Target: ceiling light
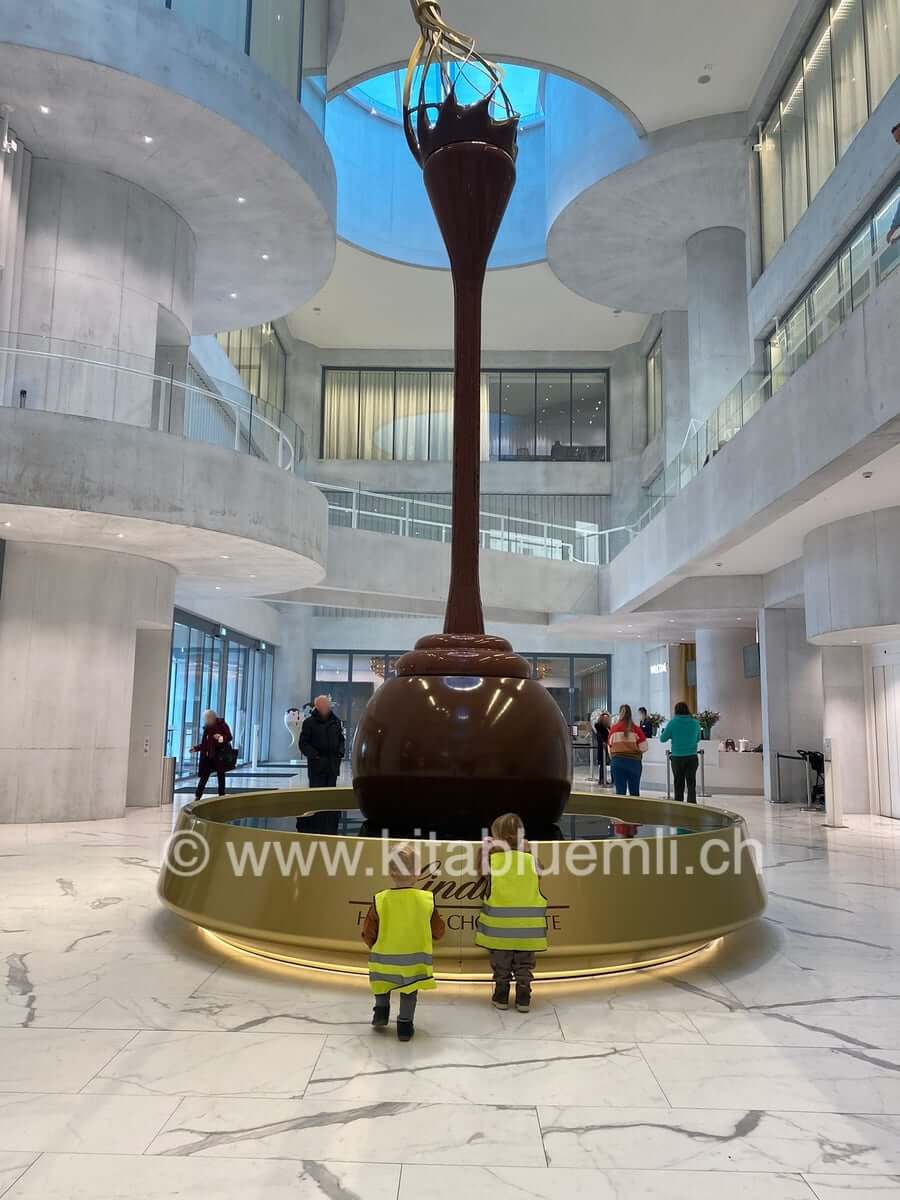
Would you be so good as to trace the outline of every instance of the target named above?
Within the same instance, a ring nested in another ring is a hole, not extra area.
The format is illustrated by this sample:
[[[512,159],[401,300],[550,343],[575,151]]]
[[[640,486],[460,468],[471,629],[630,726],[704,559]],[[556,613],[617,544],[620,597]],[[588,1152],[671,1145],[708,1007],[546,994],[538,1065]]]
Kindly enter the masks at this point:
[[[737,617],[737,621],[742,621],[743,618],[739,616]]]
[[[40,113],[44,115],[49,115],[51,112],[51,108],[46,105],[40,105],[39,108]]]
[[[373,106],[370,110],[370,114],[371,116],[375,116],[377,115],[377,111]]]
[[[153,144],[154,137],[150,135],[143,135],[143,142],[147,145]]]
[[[257,577],[256,574],[251,574],[250,573],[249,578],[254,579]]]
[[[234,292],[230,292],[229,295],[230,299],[234,300],[238,298],[238,293]]]
[[[125,535],[124,533],[120,532],[115,535],[119,539],[124,539]]]
[[[711,82],[711,75],[704,73],[699,76],[697,80],[698,84],[705,85]]]
[[[271,256],[267,253],[262,253],[260,258],[264,261],[269,261],[270,257]]]
[[[867,480],[873,477],[874,472],[870,470],[862,471],[862,478]]]
[[[7,527],[11,527],[12,523],[12,522],[8,520],[3,522],[3,526],[9,528]]]
[[[230,559],[230,555],[224,554],[220,555],[220,559],[226,560]]]
[[[244,204],[246,203],[246,199],[244,196],[240,195],[236,197],[236,199],[238,204]]]
[[[215,590],[219,591],[222,590],[221,586],[219,585],[215,585]]]

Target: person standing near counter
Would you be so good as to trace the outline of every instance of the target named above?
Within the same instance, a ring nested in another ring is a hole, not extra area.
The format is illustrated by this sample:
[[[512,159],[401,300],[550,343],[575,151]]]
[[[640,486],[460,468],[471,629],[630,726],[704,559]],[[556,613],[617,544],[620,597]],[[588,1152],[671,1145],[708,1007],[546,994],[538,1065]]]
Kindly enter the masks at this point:
[[[618,796],[626,795],[639,796],[642,771],[642,755],[648,748],[648,741],[642,729],[633,722],[632,710],[629,705],[625,704],[620,707],[618,721],[610,727],[608,739],[608,746],[612,779]]]
[[[660,742],[671,742],[671,760],[674,782],[675,802],[685,802],[685,788],[687,788],[687,802],[697,804],[696,779],[699,762],[698,748],[702,733],[702,726],[691,714],[689,707],[685,702],[678,702],[675,707],[674,714],[663,730],[660,736]]]

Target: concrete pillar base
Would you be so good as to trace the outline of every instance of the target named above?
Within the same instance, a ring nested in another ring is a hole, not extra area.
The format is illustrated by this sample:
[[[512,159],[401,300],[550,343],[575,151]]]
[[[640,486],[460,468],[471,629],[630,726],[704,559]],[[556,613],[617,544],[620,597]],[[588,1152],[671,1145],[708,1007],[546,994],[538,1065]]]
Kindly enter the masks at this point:
[[[171,629],[176,572],[171,566],[125,554],[39,543],[7,542],[0,591],[0,822],[80,821],[123,816],[128,786],[146,798],[160,778],[164,716],[164,686],[160,703],[157,669],[151,673],[157,681],[142,704],[143,676],[135,682],[135,654],[138,629],[162,630]],[[157,719],[140,719],[141,738],[138,759],[129,766],[133,703],[136,696],[140,710],[156,708]],[[156,640],[156,657],[167,648],[163,637]]]

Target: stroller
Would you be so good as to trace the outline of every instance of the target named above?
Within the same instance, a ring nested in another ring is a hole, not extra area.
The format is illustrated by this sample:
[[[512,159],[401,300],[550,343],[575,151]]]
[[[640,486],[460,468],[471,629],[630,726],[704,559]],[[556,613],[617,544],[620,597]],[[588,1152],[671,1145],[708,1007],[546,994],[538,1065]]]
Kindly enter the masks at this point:
[[[809,800],[808,806],[803,806],[802,811],[810,811],[821,812],[826,810],[825,787],[825,765],[824,754],[818,751],[798,749],[797,754],[806,763],[807,777],[807,789]]]

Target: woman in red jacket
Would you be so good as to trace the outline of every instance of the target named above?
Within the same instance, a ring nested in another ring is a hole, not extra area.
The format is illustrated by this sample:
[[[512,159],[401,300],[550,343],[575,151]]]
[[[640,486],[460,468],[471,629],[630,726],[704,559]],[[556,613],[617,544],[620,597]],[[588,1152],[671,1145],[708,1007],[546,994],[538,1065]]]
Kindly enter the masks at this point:
[[[223,753],[232,741],[232,734],[228,725],[214,710],[207,710],[204,714],[204,725],[201,741],[191,748],[194,753],[199,752],[198,781],[195,796],[197,800],[201,799],[211,774],[216,773],[218,785],[218,793],[220,797],[226,795],[225,780],[226,770]]]
[[[642,756],[648,747],[647,738],[639,725],[634,724],[630,705],[621,705],[618,721],[609,729],[608,746],[612,778],[617,795],[626,795],[639,796],[642,770]]]

